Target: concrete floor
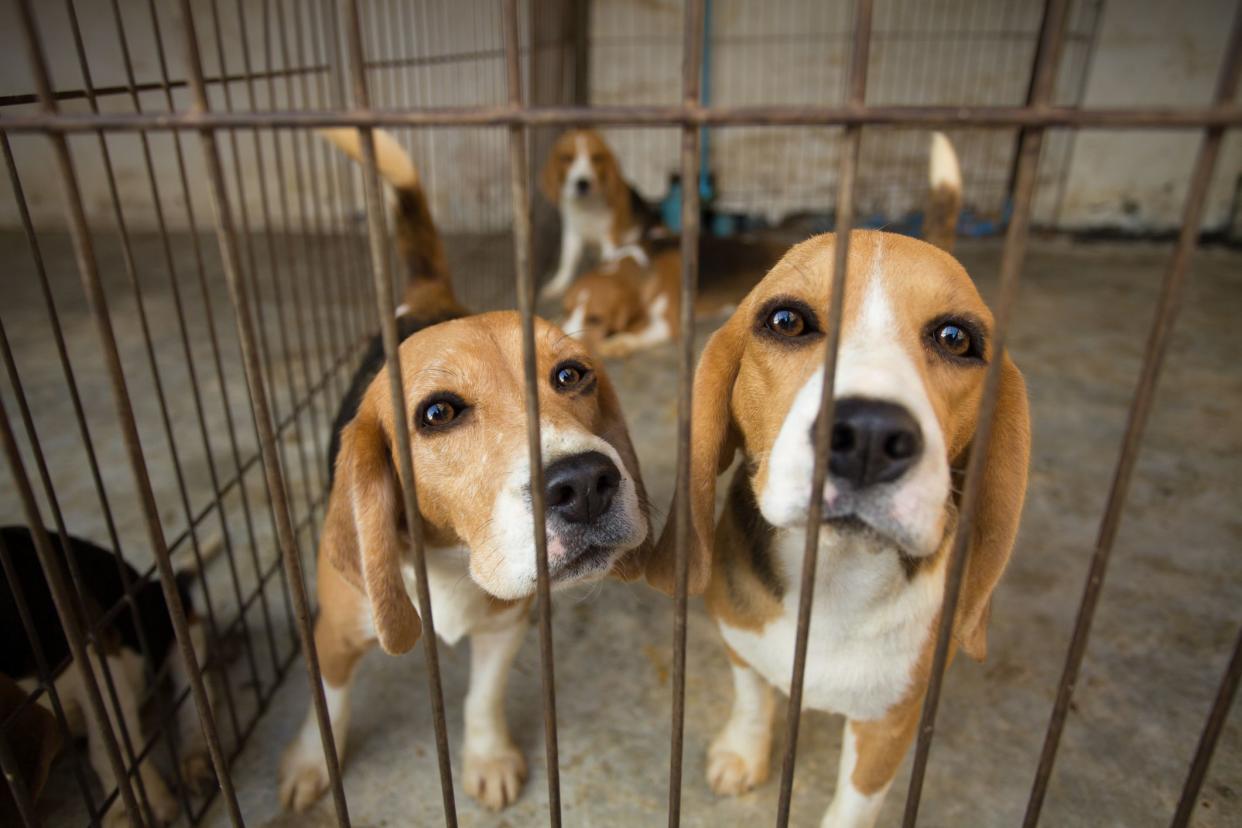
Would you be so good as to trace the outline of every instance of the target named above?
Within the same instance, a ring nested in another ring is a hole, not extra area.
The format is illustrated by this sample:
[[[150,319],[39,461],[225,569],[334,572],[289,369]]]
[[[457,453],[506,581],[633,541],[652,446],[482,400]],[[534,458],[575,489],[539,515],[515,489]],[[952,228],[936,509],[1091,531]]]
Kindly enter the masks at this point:
[[[1209,249],[1198,253],[1118,540],[1045,810],[1046,826],[1166,825],[1242,615],[1242,529],[1237,504],[1242,481],[1242,379],[1236,356],[1242,346],[1242,255]],[[948,675],[921,813],[923,825],[1010,825],[1021,819],[1169,248],[1155,245],[1084,245],[1044,240],[1030,246],[1010,348],[1029,383],[1035,431],[1031,486],[1019,547],[995,601],[987,663],[958,662]],[[554,620],[564,823],[568,825],[655,825],[665,821],[671,657],[671,602],[647,588],[611,585],[558,597]],[[404,659],[370,655],[357,683],[344,781],[355,826],[435,825],[442,817],[423,659],[414,654]],[[71,530],[105,540],[22,239],[3,234],[0,246],[10,264],[0,313],[15,348]],[[776,781],[737,800],[717,800],[703,782],[705,748],[726,715],[730,694],[726,657],[698,602],[691,602],[682,824],[702,827],[770,821],[775,813]],[[108,393],[65,238],[48,237],[46,253],[127,550],[138,561],[149,560]],[[618,385],[654,503],[667,505],[674,475],[675,356],[668,346],[609,368]],[[329,825],[335,822],[327,800],[301,819],[281,817],[274,788],[277,757],[305,714],[309,689],[298,664],[276,688],[233,773],[248,824]],[[456,789],[461,825],[543,825],[547,800],[536,640],[532,634],[516,662],[508,703],[513,735],[528,757],[532,775],[519,802],[499,816],[486,813]],[[169,535],[185,526],[152,397],[134,313],[112,244],[100,244],[126,363]],[[210,487],[170,315],[167,284],[156,275],[146,285],[192,502],[201,510]],[[814,712],[804,717],[793,803],[793,824],[815,826],[832,796],[841,722]],[[1197,826],[1242,825],[1242,722],[1236,714],[1222,738],[1195,816]],[[454,766],[460,768],[460,722],[469,657],[461,646],[441,649]],[[287,468],[297,499],[315,491],[316,467],[306,476],[295,458],[301,445],[311,458],[326,439],[324,416],[302,415],[302,440],[289,434]],[[993,291],[1001,246],[991,241],[966,243],[958,253],[987,296]],[[232,334],[225,336],[227,385],[246,456],[254,449]],[[257,471],[247,475],[262,566],[275,560]],[[207,581],[222,621],[237,614],[225,566],[215,564]],[[208,371],[209,430],[218,459],[226,456],[219,388]],[[492,255],[508,256],[504,242],[457,247],[458,274]],[[288,622],[277,580],[268,587],[279,655],[288,652]],[[216,312],[228,332],[231,324],[210,238],[208,261]],[[230,672],[243,715],[254,708],[245,657]],[[880,823],[898,825],[908,776],[907,758]],[[314,365],[314,335],[308,347],[276,348],[275,364]],[[198,365],[208,365],[201,314],[190,314]],[[0,505],[6,523],[21,517],[6,475]],[[266,643],[257,641],[260,689],[273,685]],[[69,805],[49,805],[49,824],[80,824]],[[243,531],[232,499],[227,505],[235,542]],[[707,273],[704,286],[724,296],[737,291],[735,283],[713,285]],[[144,239],[139,262],[158,254],[156,239]],[[254,583],[248,557],[241,557],[243,589]],[[256,638],[262,629],[259,607],[246,613]],[[206,823],[227,824],[218,802]],[[471,297],[488,304],[486,285]]]

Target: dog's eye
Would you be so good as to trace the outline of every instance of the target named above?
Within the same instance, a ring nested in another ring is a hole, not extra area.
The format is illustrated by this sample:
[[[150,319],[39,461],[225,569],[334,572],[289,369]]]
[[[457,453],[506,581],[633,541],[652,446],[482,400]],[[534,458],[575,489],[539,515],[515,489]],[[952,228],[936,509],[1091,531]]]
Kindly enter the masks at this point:
[[[977,327],[968,320],[957,318],[948,318],[934,322],[927,328],[927,335],[932,347],[942,355],[959,360],[976,361],[983,361],[983,338]]]
[[[575,361],[568,361],[558,364],[554,369],[552,375],[552,383],[555,389],[560,392],[572,391],[585,385],[590,375],[590,369]]]
[[[430,431],[444,428],[455,423],[460,420],[470,408],[460,399],[453,395],[441,394],[425,400],[419,407],[415,417],[416,424],[419,429]]]
[[[766,324],[770,330],[784,337],[792,338],[802,335],[806,329],[806,322],[802,314],[796,310],[789,308],[778,308],[769,315]]]
[[[938,345],[947,352],[955,356],[963,356],[969,351],[971,340],[969,334],[961,328],[952,324],[946,324],[937,329],[935,334]]]

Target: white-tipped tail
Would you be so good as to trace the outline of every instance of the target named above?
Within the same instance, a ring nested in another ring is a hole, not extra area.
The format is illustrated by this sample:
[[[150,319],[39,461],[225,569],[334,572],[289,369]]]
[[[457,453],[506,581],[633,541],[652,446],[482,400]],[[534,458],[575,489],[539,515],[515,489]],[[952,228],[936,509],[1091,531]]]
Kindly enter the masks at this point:
[[[958,157],[952,144],[944,133],[938,131],[931,134],[929,174],[930,187],[934,190],[943,186],[959,193],[962,187],[962,179]]]
[[[419,176],[411,159],[395,138],[389,133],[381,129],[376,129],[372,132],[375,148],[377,169],[382,178],[397,189],[419,188]],[[319,134],[360,164],[363,160],[359,130],[353,128],[327,128],[318,130]]]

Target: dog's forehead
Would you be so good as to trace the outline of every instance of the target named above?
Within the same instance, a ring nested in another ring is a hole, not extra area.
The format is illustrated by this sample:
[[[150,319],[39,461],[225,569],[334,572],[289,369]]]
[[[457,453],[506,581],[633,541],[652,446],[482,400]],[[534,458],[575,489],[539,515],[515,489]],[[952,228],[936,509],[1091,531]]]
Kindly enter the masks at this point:
[[[969,313],[990,326],[991,315],[966,271],[952,256],[925,242],[896,234],[872,231],[856,231],[851,234],[843,317],[845,327],[850,327],[869,297],[883,297],[891,308],[908,321],[921,322],[938,314]],[[781,296],[795,297],[818,309],[827,309],[836,252],[835,234],[824,234],[792,247],[752,293],[750,303],[755,310],[770,298]]]

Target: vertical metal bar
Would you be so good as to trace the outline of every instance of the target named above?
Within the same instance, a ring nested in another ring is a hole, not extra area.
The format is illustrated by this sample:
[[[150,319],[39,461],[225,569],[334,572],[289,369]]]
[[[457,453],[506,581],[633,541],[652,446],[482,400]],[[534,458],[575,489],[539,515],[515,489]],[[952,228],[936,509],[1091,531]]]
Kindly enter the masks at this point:
[[[787,827],[790,817],[792,789],[801,712],[811,608],[813,603],[821,524],[823,488],[827,474],[829,440],[835,411],[834,389],[850,240],[854,216],[855,189],[863,128],[855,125],[846,127],[838,188],[833,267],[828,309],[827,334],[820,403],[815,425],[813,470],[801,575],[798,619],[786,724],[785,753],[783,758],[777,821],[779,828]],[[858,0],[854,7],[854,25],[851,63],[849,69],[847,102],[854,106],[863,106],[865,97],[873,14],[872,0]]]
[[[961,497],[958,522],[950,550],[933,662],[918,729],[918,737],[903,820],[904,828],[912,828],[916,823],[941,689],[948,658],[961,584],[965,571],[968,546],[974,524],[999,389],[1008,324],[1015,301],[1026,245],[1044,133],[1043,126],[1023,131],[1012,215],[1007,231],[1000,269],[998,296],[994,306],[995,331],[993,337],[993,350],[988,366]],[[1036,55],[1033,101],[1036,108],[1046,106],[1051,99],[1066,29],[1068,0],[1048,0],[1043,38]]]
[[[694,309],[697,290],[700,213],[700,194],[698,178],[701,132],[697,127],[686,125],[681,132],[682,231],[680,243],[682,266],[680,285],[681,297],[678,367],[678,437],[675,494],[676,513],[669,518],[676,521],[675,548],[673,643],[674,647],[668,802],[668,825],[673,828],[680,824],[682,776],[683,772],[688,570],[688,553],[692,528],[690,509],[690,460],[694,341]],[[699,104],[704,16],[702,0],[687,0],[683,16],[682,101],[687,107]]]
[[[287,571],[306,660],[313,704],[315,708],[339,823],[348,827],[349,821],[338,761],[322,686],[318,661],[310,620],[310,612],[284,478],[277,453],[268,398],[260,370],[248,297],[243,285],[236,235],[228,202],[223,172],[213,130],[207,128],[199,132],[206,164],[224,271],[235,313],[251,401],[260,433],[260,447],[285,567]],[[200,52],[190,0],[182,0],[180,4],[184,26],[186,62],[196,109],[209,111]]]
[[[1193,758],[1172,823],[1173,828],[1185,828],[1189,823],[1201,787],[1242,678],[1242,629],[1240,629],[1229,664],[1222,678]]]
[[[447,826],[456,826],[457,820],[435,628],[426,565],[422,522],[416,499],[416,485],[407,427],[395,427],[406,518],[417,585],[418,612],[423,626],[422,639],[428,670],[442,797]],[[393,279],[390,271],[384,212],[372,130],[360,129],[371,253],[378,313],[386,360],[390,397],[396,424],[408,423],[394,307]],[[347,38],[356,106],[366,109],[370,106],[357,0],[347,3]]]
[[[177,642],[186,665],[191,687],[218,781],[221,786],[232,821],[240,826],[243,822],[196,657],[160,522],[159,513],[148,474],[120,360],[74,167],[64,135],[53,133],[50,137],[65,195],[67,219],[73,235],[79,270],[100,337],[118,416],[147,527],[148,533]],[[39,38],[31,0],[21,0],[19,4],[20,18],[29,53],[29,61],[44,112],[57,112],[45,53]],[[33,526],[41,554],[47,555],[47,538],[42,526]],[[138,813],[127,781],[120,788],[131,813]],[[33,500],[27,507],[28,518],[34,523],[39,518]],[[93,677],[86,663],[82,662],[88,687],[95,688]],[[14,468],[21,471],[23,499],[30,493],[23,469]],[[114,744],[110,744],[110,759],[119,764]],[[74,658],[85,657],[85,651],[74,645]],[[5,417],[5,440],[12,441],[12,435]],[[79,630],[70,631],[66,626],[72,637],[80,637]],[[21,458],[13,458],[16,468]],[[64,616],[61,621],[72,620],[71,616]]]
[[[549,824],[555,828],[561,825],[561,808],[554,655],[551,625],[551,601],[547,559],[545,513],[545,492],[542,461],[534,323],[535,287],[530,261],[531,225],[527,172],[525,127],[513,124],[509,129],[509,146],[517,290],[522,326],[522,345],[525,405],[530,472],[530,492],[536,563],[539,641],[540,645],[546,768],[548,777]],[[508,102],[515,107],[523,107],[517,0],[503,0],[503,18]]]
[[[1189,263],[1197,242],[1203,211],[1225,131],[1217,126],[1204,131],[1183,209],[1183,220],[1174,254],[1163,281],[1159,300],[1148,338],[1138,384],[1130,407],[1125,433],[1097,538],[1035,778],[1024,819],[1025,828],[1036,826],[1046,793],[1099,598],[1158,381],[1181,302],[1181,296]],[[1221,68],[1213,101],[1220,103],[1231,101],[1237,92],[1242,68],[1242,5],[1236,11],[1228,44]]]

